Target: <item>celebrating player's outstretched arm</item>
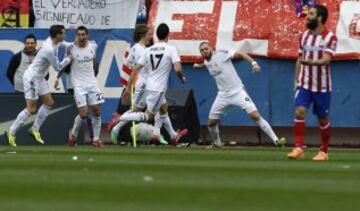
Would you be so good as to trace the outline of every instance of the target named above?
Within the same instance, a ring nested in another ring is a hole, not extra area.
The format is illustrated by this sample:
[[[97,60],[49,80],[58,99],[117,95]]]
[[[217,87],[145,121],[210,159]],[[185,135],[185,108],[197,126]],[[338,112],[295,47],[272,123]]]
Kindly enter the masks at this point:
[[[254,73],[262,71],[261,70],[261,69],[257,62],[251,57],[246,53],[240,52],[241,51],[236,51],[233,57],[233,59],[244,59],[250,63],[251,63],[252,67],[252,70]]]
[[[233,56],[232,59],[244,59],[250,63],[252,64],[252,70],[255,74],[256,73],[261,71],[261,68],[255,60],[246,53],[240,52],[241,51],[236,51]],[[203,63],[194,63],[193,68],[195,69],[204,68],[205,66],[205,64]]]
[[[278,138],[267,121],[261,116],[252,100],[246,91],[244,86],[231,60],[232,59],[244,59],[253,64],[253,72],[261,71],[259,66],[248,54],[239,52],[240,51],[227,50],[213,51],[212,48],[208,42],[204,42],[200,44],[199,49],[201,54],[204,59],[204,63],[195,63],[193,67],[196,68],[201,68],[206,66],[209,72],[214,78],[217,84],[219,91],[215,100],[211,108],[209,116],[208,127],[214,146],[223,146],[220,138],[218,124],[225,111],[231,106],[236,106],[247,112],[250,118],[256,122],[259,126],[273,141],[275,145],[285,145],[286,141],[285,138]]]
[[[61,71],[64,67],[71,63],[72,58],[71,55],[68,55],[60,62],[57,56],[58,55],[53,54],[52,51],[48,51],[47,56],[48,56],[47,59],[50,63],[53,68],[57,71]]]

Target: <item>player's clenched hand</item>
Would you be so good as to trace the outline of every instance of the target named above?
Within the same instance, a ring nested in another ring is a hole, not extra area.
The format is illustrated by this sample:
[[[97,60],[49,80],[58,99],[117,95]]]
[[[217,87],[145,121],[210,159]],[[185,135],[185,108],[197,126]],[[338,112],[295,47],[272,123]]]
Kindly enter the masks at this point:
[[[186,77],[184,75],[181,79],[181,81],[184,85],[186,82]]]
[[[303,60],[303,58],[300,62],[301,64],[306,65],[313,65],[314,63],[312,59],[307,60]]]
[[[59,84],[59,80],[58,79],[55,81],[54,88],[56,90],[60,90]]]
[[[254,73],[256,73],[261,71],[261,67],[257,64],[254,64],[252,67],[253,74]]]

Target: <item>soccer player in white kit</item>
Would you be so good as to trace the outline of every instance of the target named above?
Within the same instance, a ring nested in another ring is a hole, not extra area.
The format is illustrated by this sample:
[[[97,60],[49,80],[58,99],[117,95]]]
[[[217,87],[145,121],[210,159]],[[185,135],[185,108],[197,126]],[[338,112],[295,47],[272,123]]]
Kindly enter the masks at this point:
[[[205,58],[203,64],[194,63],[194,68],[199,68],[206,66],[209,72],[214,78],[217,84],[219,91],[210,111],[208,125],[210,135],[213,140],[213,146],[222,146],[219,133],[218,125],[219,121],[223,115],[230,106],[236,106],[247,112],[250,118],[255,121],[266,134],[271,138],[275,145],[285,145],[286,141],[285,138],[278,139],[278,138],[267,121],[262,118],[255,105],[246,91],[242,82],[238,75],[232,62],[232,59],[244,59],[251,63],[252,65],[253,72],[260,72],[260,67],[256,61],[251,58],[248,54],[237,51],[230,50],[226,51],[213,51],[209,43],[207,42],[202,42],[199,47],[201,55]]]
[[[132,47],[126,61],[126,64],[128,67],[135,68],[138,62],[141,58],[145,52],[146,45],[148,45],[151,38],[151,35],[148,28],[145,24],[139,24],[135,27],[134,34],[134,39],[135,43]],[[127,113],[145,111],[146,105],[144,95],[146,87],[146,81],[149,71],[146,67],[143,67],[137,74],[136,76],[134,71],[132,78],[136,77],[135,81],[134,98],[134,109],[126,111],[123,115]],[[169,134],[172,142],[176,142],[178,140],[183,136],[187,134],[187,130],[185,129],[177,133],[173,128],[169,117],[167,113],[162,116],[158,113],[155,116],[155,125],[161,126],[162,123]],[[117,142],[119,132],[124,125],[128,123],[128,121],[119,121],[114,127],[111,131],[111,138],[113,143]],[[155,136],[161,143],[166,144],[168,143],[161,137]],[[162,122],[161,118],[166,119]]]
[[[163,23],[157,27],[156,33],[159,40],[156,44],[146,49],[145,52],[138,61],[136,66],[133,70],[129,80],[127,88],[124,93],[124,97],[128,97],[130,94],[130,89],[135,77],[142,68],[145,68],[149,70],[146,80],[146,85],[144,94],[145,102],[147,108],[146,112],[133,112],[124,114],[120,117],[119,122],[132,121],[138,121],[142,122],[147,121],[152,121],[154,118],[156,113],[160,112],[160,120],[155,122],[155,135],[160,136],[160,128],[164,121],[170,121],[167,113],[168,109],[165,97],[170,72],[173,66],[182,83],[185,83],[186,79],[183,73],[180,58],[175,47],[167,44],[169,33],[169,27]]]
[[[75,100],[80,113],[75,117],[73,128],[69,131],[68,142],[68,146],[75,146],[77,137],[82,124],[82,123],[86,121],[88,114],[88,106],[91,106],[93,115],[92,116],[93,138],[92,145],[96,147],[103,147],[103,144],[99,137],[101,129],[101,117],[100,106],[104,101],[103,95],[98,87],[95,75],[97,43],[88,40],[88,29],[83,26],[79,26],[76,30],[76,42],[68,47],[67,53],[73,58],[70,69],[71,82],[73,84]],[[58,80],[55,85],[55,87],[58,83]]]
[[[65,36],[65,29],[63,25],[52,25],[50,28],[50,35],[44,43],[32,63],[25,72],[23,77],[24,87],[24,91],[26,102],[26,108],[21,111],[12,125],[6,135],[10,145],[16,147],[16,138],[15,134],[19,127],[21,127],[30,116],[36,113],[39,96],[42,98],[42,104],[38,111],[35,121],[29,132],[32,138],[39,143],[44,144],[44,142],[39,132],[41,126],[44,122],[47,116],[49,111],[53,105],[54,101],[50,93],[49,87],[45,77],[48,74],[50,65],[57,71],[59,71],[64,67],[71,62],[71,57],[69,56],[65,58],[60,62],[58,58],[58,49],[61,44],[62,46]]]

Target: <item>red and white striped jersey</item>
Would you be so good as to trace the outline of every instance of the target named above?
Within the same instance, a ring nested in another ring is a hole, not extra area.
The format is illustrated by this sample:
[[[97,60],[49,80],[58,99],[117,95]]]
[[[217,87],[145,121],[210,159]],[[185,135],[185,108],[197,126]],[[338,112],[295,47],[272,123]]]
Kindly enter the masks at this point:
[[[324,54],[329,54],[331,57],[334,56],[337,44],[337,38],[334,33],[331,32],[326,29],[325,28],[321,34],[315,34],[308,30],[302,33],[300,37],[300,42],[299,55],[304,60],[313,59],[311,60],[316,61],[322,58]],[[329,92],[332,90],[332,86],[330,69],[330,65],[328,64],[326,65],[301,65],[300,72],[298,76],[298,86],[302,87],[305,89],[315,92]]]

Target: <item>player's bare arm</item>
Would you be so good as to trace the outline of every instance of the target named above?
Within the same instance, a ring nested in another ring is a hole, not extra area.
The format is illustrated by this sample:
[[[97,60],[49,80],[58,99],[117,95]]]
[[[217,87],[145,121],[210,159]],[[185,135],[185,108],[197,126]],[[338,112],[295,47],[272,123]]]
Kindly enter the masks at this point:
[[[325,65],[330,63],[332,58],[331,55],[327,54],[324,54],[323,58],[315,61],[311,59],[305,60],[301,60],[301,64],[306,65]]]
[[[66,67],[62,68],[58,73],[54,84],[54,89],[56,90],[60,90],[59,84],[59,80],[61,76],[63,73],[64,72],[65,72]],[[74,46],[75,45],[69,45],[66,50],[66,59],[67,57],[70,61],[71,63],[72,58],[71,53],[70,53]]]
[[[294,83],[294,90],[296,90],[298,82],[298,77],[300,72],[301,66],[301,60],[302,60],[301,56],[299,56],[296,62],[295,66],[295,70]]]
[[[185,83],[186,82],[186,78],[183,71],[182,66],[180,62],[175,62],[173,65],[178,77],[182,83]]]
[[[65,72],[68,67],[67,65],[66,67],[65,67],[58,72],[54,85],[54,89],[56,90],[60,90],[59,83],[59,79],[60,79],[62,74]],[[70,63],[69,65],[71,65]]]
[[[257,62],[250,56],[246,53],[245,53],[238,51],[234,54],[233,59],[244,59],[250,63],[251,63],[252,66],[252,70],[254,73],[262,71],[261,70],[261,69]]]
[[[64,67],[62,70],[58,72],[54,85],[54,89],[56,90],[60,90],[59,84],[59,80],[61,76],[65,69]]]

